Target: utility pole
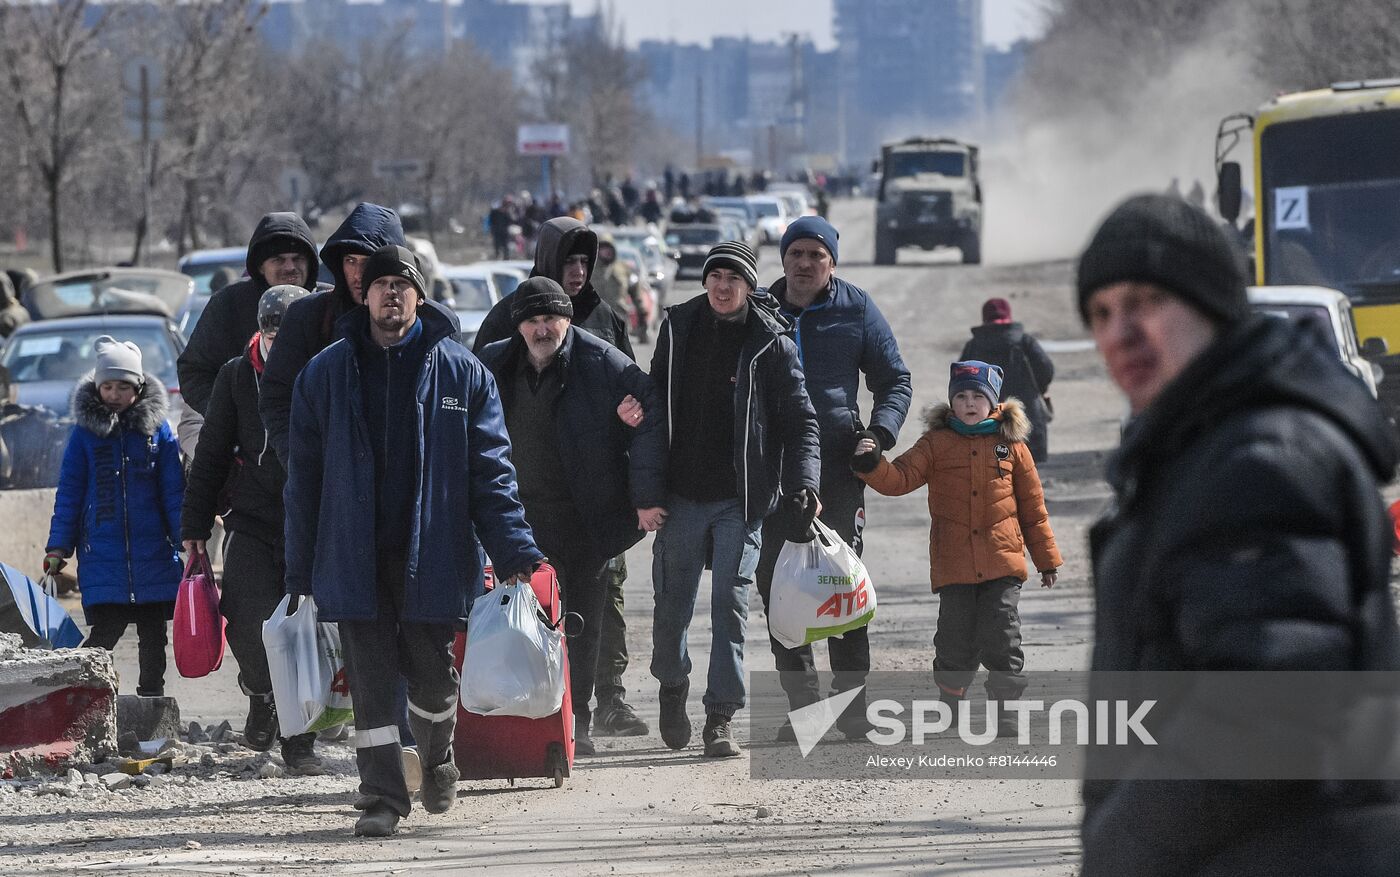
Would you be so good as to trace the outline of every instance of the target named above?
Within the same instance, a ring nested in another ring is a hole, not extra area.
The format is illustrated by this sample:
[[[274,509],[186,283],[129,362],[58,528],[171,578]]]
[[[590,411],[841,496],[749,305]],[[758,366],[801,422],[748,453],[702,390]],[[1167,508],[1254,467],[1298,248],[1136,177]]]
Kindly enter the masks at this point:
[[[151,119],[149,67],[142,65],[139,69],[139,81],[140,143],[142,166],[142,214],[139,222],[132,259],[132,265],[140,265],[145,241],[148,233],[151,211],[151,196],[153,165],[151,153]]]

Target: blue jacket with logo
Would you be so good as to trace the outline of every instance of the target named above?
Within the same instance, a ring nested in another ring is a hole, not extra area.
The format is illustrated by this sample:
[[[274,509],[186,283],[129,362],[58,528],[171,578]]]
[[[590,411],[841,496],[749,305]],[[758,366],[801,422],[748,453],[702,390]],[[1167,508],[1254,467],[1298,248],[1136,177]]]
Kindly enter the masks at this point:
[[[777,508],[780,494],[794,494],[805,488],[819,490],[820,454],[818,427],[790,331],[766,306],[751,306],[747,322],[748,334],[736,365],[734,463],[746,520],[751,523],[759,522]],[[650,373],[659,393],[660,417],[666,418],[668,446],[674,431],[670,416],[675,395],[683,391],[687,376],[677,373],[685,361],[685,349],[690,330],[708,306],[704,292],[686,302],[666,308],[667,317],[660,330]]]
[[[167,421],[168,395],[160,381],[149,373],[134,404],[120,414],[113,414],[102,401],[91,373],[78,382],[70,403],[75,422],[63,459],[47,545],[48,549],[76,549],[82,605],[159,603],[175,600],[182,572],[178,550],[184,482],[177,441]]]
[[[412,448],[414,497],[413,518],[405,523],[408,540],[403,619],[416,622],[451,623],[465,617],[471,602],[484,591],[478,537],[502,578],[527,569],[542,556],[531,535],[516,490],[516,478],[496,384],[482,363],[453,338],[458,329],[441,308],[428,305],[419,309],[427,350],[417,380],[416,446]],[[286,505],[286,589],[290,594],[314,594],[323,621],[370,620],[377,618],[375,465],[363,407],[361,368],[353,338],[369,333],[368,310],[359,307],[342,316],[340,339],[313,358],[298,377],[293,392]]]
[[[911,375],[902,358],[890,326],[867,291],[834,276],[826,293],[812,305],[799,311],[788,307],[785,297],[786,278],[781,278],[755,296],[764,297],[790,321],[807,387],[820,426],[823,475],[830,476],[833,472],[850,476],[849,463],[855,447],[857,433],[864,428],[859,405],[859,383],[862,372],[874,399],[868,427],[879,435],[886,451],[894,446],[912,401]]]

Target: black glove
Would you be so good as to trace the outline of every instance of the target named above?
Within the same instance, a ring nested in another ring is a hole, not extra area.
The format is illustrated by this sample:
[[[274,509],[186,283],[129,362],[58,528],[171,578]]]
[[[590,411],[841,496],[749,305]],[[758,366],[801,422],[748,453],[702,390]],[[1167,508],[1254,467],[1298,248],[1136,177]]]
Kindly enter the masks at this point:
[[[784,497],[783,502],[784,511],[787,521],[787,541],[805,543],[816,537],[812,526],[817,514],[817,494],[811,488],[805,488],[795,493]]]
[[[850,468],[854,471],[860,473],[868,473],[873,471],[877,468],[881,453],[886,446],[880,433],[868,429],[857,433],[856,438],[857,445],[862,439],[870,439],[876,443],[877,449],[873,452],[864,454],[858,453],[853,454],[850,463]]]

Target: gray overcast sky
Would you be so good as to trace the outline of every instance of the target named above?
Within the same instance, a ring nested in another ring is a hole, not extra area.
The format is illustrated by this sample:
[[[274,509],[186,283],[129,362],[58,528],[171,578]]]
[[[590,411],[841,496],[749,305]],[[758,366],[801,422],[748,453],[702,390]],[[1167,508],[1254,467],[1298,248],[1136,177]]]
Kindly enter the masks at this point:
[[[807,33],[822,50],[833,47],[831,0],[613,0],[614,6],[625,25],[627,41],[631,46],[644,39],[672,39],[682,42],[708,43],[713,36],[747,36],[763,40],[778,39],[785,32]],[[1039,0],[984,0],[984,34],[988,43],[1003,46],[1021,37],[1037,35],[1040,27]],[[598,0],[568,0],[576,14],[590,14],[597,8]]]

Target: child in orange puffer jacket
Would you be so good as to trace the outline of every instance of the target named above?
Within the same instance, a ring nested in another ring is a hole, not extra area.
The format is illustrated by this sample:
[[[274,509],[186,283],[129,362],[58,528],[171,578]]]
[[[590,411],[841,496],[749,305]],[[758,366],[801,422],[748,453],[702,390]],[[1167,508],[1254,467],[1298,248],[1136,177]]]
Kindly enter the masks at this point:
[[[881,457],[879,447],[867,437],[858,442],[851,468],[881,495],[898,496],[929,486],[931,583],[940,600],[934,666],[941,699],[956,709],[963,700],[980,664],[988,669],[986,688],[989,701],[1017,700],[1026,687],[1017,603],[1028,572],[1024,554],[1028,548],[1045,588],[1053,587],[1062,561],[1051,530],[1039,476],[1026,441],[1032,427],[1021,403],[1014,398],[998,403],[1003,378],[1001,368],[977,360],[952,364],[948,404],[934,405],[926,415],[927,432],[910,449],[891,462]],[[1000,709],[999,733],[1015,734],[1015,714]]]

